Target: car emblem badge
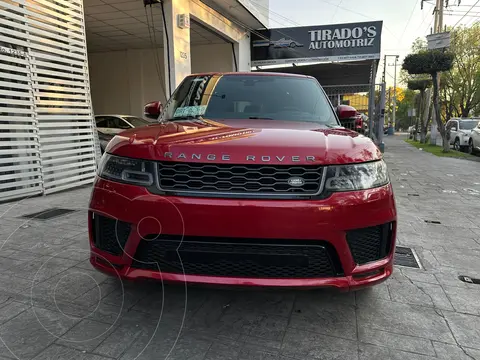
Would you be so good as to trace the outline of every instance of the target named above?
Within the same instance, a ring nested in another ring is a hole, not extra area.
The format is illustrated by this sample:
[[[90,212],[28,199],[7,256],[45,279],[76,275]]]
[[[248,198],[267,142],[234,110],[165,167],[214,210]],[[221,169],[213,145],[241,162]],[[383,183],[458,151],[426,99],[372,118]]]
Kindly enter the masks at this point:
[[[303,178],[299,177],[292,177],[287,180],[287,181],[290,186],[295,187],[299,187],[304,185],[305,184],[305,180]]]

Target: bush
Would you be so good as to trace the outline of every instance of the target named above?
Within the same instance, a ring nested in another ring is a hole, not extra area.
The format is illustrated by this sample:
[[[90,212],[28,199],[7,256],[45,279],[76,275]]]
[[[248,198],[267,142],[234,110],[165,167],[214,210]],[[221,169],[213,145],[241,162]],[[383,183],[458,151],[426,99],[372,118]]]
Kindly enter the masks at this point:
[[[438,72],[447,71],[451,69],[453,65],[454,58],[453,54],[448,52],[444,52],[440,50],[427,50],[414,54],[410,54],[405,57],[402,67],[405,70],[410,74],[433,74]]]
[[[430,79],[410,79],[412,80],[408,80],[408,89],[413,90],[417,90],[424,91],[428,88],[432,86],[432,80]]]

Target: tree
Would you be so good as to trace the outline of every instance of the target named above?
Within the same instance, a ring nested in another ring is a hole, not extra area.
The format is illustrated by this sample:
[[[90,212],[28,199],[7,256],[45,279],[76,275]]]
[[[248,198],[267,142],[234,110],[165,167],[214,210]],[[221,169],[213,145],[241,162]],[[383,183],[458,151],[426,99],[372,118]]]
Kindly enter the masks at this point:
[[[412,44],[411,49],[411,53],[414,54],[427,50],[427,42],[425,38],[417,38]],[[429,76],[425,74],[412,75],[414,76],[408,74],[408,72],[402,69],[400,72],[400,83],[404,84],[405,86],[408,84],[408,80],[410,80],[413,78],[425,79]]]
[[[408,115],[408,111],[415,106],[415,93],[413,90],[405,89],[403,90],[404,98],[398,102],[397,117],[397,123],[399,128],[406,129],[413,124],[411,123],[411,119]]]
[[[404,89],[403,89],[399,87],[393,88],[395,87],[388,87],[386,91],[385,100],[385,108],[386,120],[388,116],[388,120],[390,121],[393,119],[391,118],[393,111],[393,101],[395,95],[397,104],[396,110],[398,110],[398,105],[403,99],[405,95],[404,94]],[[399,126],[398,121],[397,120],[395,125],[398,130]]]
[[[455,55],[453,68],[449,71],[442,74],[441,82],[442,86],[442,103],[445,107],[445,114],[447,119],[454,116],[468,117],[480,104],[480,22],[468,28],[462,27],[455,28],[451,33],[451,42],[450,51]]]
[[[443,52],[439,50],[425,50],[415,54],[409,54],[404,60],[402,68],[412,75],[419,74],[428,74],[432,77],[433,87],[433,101],[436,121],[443,140],[443,152],[450,152],[450,147],[446,137],[446,132],[441,119],[440,114],[439,98],[438,75],[439,72],[449,71],[453,65],[454,55],[448,52]]]
[[[413,79],[408,81],[408,89],[415,91],[417,90],[420,91],[418,111],[418,115],[417,117],[414,135],[414,140],[416,140],[418,126],[420,118],[420,143],[425,143],[428,121],[428,116],[426,123],[423,119],[424,117],[423,108],[429,109],[429,106],[425,107],[425,100],[426,102],[425,92],[427,88],[431,87],[432,83],[431,79]]]

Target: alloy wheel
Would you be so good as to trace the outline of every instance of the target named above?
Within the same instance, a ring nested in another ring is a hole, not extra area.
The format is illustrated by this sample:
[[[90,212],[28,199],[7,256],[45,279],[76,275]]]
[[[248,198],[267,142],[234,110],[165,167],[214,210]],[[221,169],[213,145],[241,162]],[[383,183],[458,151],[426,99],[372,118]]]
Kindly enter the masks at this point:
[[[456,139],[454,143],[454,150],[459,151],[460,151],[460,143],[458,139]]]

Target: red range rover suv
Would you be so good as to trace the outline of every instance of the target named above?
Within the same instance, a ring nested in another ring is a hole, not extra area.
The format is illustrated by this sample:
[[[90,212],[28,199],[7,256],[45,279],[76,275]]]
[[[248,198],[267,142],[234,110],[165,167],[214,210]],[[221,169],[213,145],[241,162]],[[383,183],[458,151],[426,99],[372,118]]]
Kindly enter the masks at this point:
[[[370,139],[340,126],[339,118],[319,83],[312,77],[270,73],[210,73],[189,76],[181,83],[166,105],[157,124],[121,132],[110,141],[102,158],[90,203],[89,226],[92,265],[99,270],[128,279],[150,278],[166,281],[226,285],[293,287],[333,287],[350,290],[380,283],[392,274],[396,227],[396,212],[394,196],[382,154]]]

